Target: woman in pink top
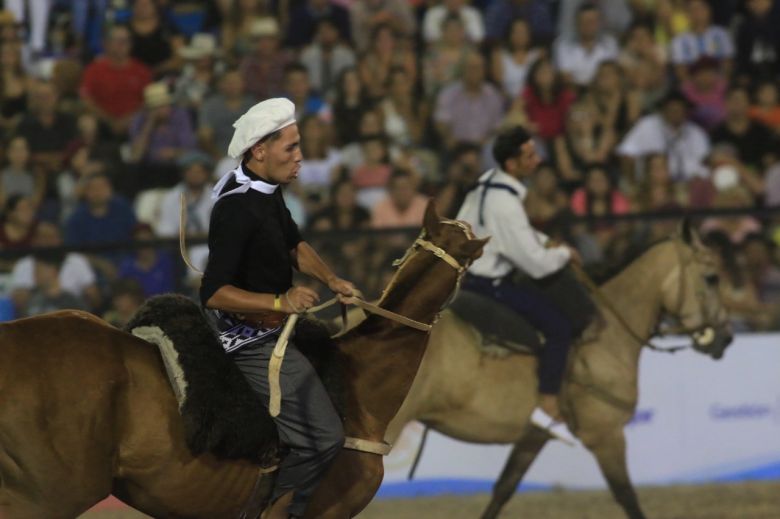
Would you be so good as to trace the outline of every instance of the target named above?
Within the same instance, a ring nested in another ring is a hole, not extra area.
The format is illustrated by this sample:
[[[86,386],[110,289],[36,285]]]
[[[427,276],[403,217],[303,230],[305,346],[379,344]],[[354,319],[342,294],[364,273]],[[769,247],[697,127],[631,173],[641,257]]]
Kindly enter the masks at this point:
[[[630,209],[630,203],[626,196],[613,187],[607,172],[603,167],[596,165],[591,165],[586,172],[584,187],[578,189],[572,194],[571,203],[571,209],[577,216],[601,216],[618,215],[628,213]],[[620,229],[619,225],[608,223],[597,223],[591,227],[591,231],[600,245],[605,249],[613,240]]]
[[[571,200],[571,209],[578,216],[602,216],[628,213],[630,209],[629,199],[618,190],[612,187],[610,179],[603,167],[591,165],[586,172],[585,186],[574,191]]]

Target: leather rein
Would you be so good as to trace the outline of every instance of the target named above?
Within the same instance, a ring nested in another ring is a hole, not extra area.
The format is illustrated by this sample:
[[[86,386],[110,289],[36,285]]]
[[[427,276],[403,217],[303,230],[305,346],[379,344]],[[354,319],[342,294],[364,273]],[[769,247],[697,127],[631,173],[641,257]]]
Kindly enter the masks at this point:
[[[366,311],[386,318],[408,327],[428,333],[438,319],[438,312],[432,323],[428,324],[420,322],[383,308],[355,295],[348,297],[334,297],[319,305],[300,312],[290,314],[275,346],[269,365],[269,383],[270,387],[269,412],[273,417],[278,416],[281,405],[280,371],[289,338],[300,316],[321,311],[339,302],[343,305],[352,304]],[[394,280],[400,273],[410,258],[418,252],[427,251],[453,268],[457,274],[455,289],[442,307],[446,307],[458,293],[462,278],[471,261],[463,265],[445,250],[426,238],[426,231],[424,227],[420,234],[401,259],[394,261],[392,265],[398,268]],[[388,455],[392,446],[385,442],[378,442],[356,438],[346,437],[344,447],[348,449],[380,455]],[[186,246],[186,199],[183,192],[180,196],[180,225],[179,236],[180,254],[185,264],[197,274],[204,274],[190,262]],[[467,224],[454,220],[443,220],[440,224],[453,225],[462,230],[468,239],[475,239],[472,230]],[[343,331],[347,329],[346,313],[342,311]],[[392,286],[392,282],[387,286]]]

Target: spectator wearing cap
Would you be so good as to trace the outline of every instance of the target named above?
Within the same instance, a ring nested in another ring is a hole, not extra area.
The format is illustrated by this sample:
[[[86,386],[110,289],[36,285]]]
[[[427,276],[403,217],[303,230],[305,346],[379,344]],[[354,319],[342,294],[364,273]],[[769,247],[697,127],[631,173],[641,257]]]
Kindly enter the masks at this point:
[[[728,80],[721,70],[718,61],[706,56],[701,58],[689,67],[688,78],[683,83],[680,89],[693,106],[691,119],[707,130],[710,131],[721,123],[725,117],[726,109],[726,93],[728,86]]]
[[[145,106],[134,118],[130,126],[131,149],[130,159],[134,163],[140,165],[137,175],[139,189],[172,185],[171,178],[176,178],[175,161],[185,152],[196,148],[196,139],[190,115],[186,109],[173,105],[173,100],[166,83],[152,83],[144,90]]]
[[[576,24],[577,30],[575,38],[559,37],[555,42],[553,52],[556,66],[568,81],[579,86],[585,86],[590,83],[594,76],[600,63],[617,58],[619,47],[615,38],[602,32],[600,11],[594,4],[584,3],[577,9]]]
[[[217,92],[208,97],[200,108],[198,115],[198,140],[201,148],[209,152],[214,159],[224,157],[234,131],[233,124],[236,120],[253,106],[254,102],[251,96],[247,95],[245,91],[245,82],[241,72],[235,68],[224,73],[219,79]]]
[[[685,80],[688,76],[688,66],[705,56],[713,58],[722,63],[726,75],[730,75],[732,68],[732,62],[735,52],[733,43],[730,35],[726,29],[712,24],[711,8],[706,0],[687,0],[690,23],[690,30],[675,37],[671,43],[671,59],[678,79]]]
[[[137,281],[142,287],[146,297],[172,292],[175,288],[175,277],[173,260],[167,251],[157,250],[154,246],[146,245],[139,248],[131,255],[124,258],[120,263],[118,269],[118,278],[123,279],[131,279]],[[132,239],[137,242],[152,241],[156,237],[151,227],[147,224],[138,224],[133,228]]]
[[[223,70],[222,62],[218,61],[219,51],[215,36],[207,33],[195,33],[192,38],[189,45],[180,48],[179,53],[185,64],[174,88],[174,97],[178,103],[192,110],[196,113],[204,101],[212,92],[213,86]]]
[[[780,13],[774,0],[750,0],[746,2],[747,14],[740,19],[735,32],[736,55],[735,60],[736,76],[741,81],[752,81],[759,78],[769,80],[776,80],[780,74],[780,33],[777,29],[780,19]]]
[[[179,231],[180,203],[180,197],[184,193],[186,204],[186,235],[190,237],[203,237],[207,235],[210,214],[213,204],[211,193],[212,185],[210,181],[213,164],[211,157],[199,151],[188,151],[180,156],[177,162],[181,175],[181,181],[167,192],[162,199],[160,216],[155,227],[156,233],[161,237],[169,238],[178,236]]]
[[[777,141],[773,138],[772,133],[766,126],[750,118],[750,97],[748,91],[743,87],[736,85],[729,89],[726,97],[725,110],[725,120],[712,133],[712,139],[714,143],[729,143],[736,149],[738,158],[747,165],[757,171],[761,171],[777,158]]]
[[[323,21],[327,21],[332,30],[336,31],[336,38],[349,42],[351,38],[350,15],[346,8],[329,0],[305,0],[294,7],[291,13],[285,44],[292,47],[299,48],[311,44],[320,30],[320,26]]]
[[[485,31],[483,20],[480,11],[474,7],[470,5],[468,0],[443,0],[443,2],[427,9],[424,16],[423,21],[422,35],[424,40],[428,43],[438,42],[443,36],[443,21],[450,16],[455,16],[460,19],[465,31],[466,36],[471,43],[478,44],[484,39]]]
[[[185,45],[183,38],[172,24],[165,19],[159,0],[134,0],[130,19],[128,25],[132,39],[132,56],[149,67],[158,77],[168,73],[177,72],[181,67],[181,61],[178,50]]]
[[[440,92],[436,99],[434,118],[438,132],[446,148],[450,149],[458,142],[468,142],[480,145],[485,144],[499,126],[503,115],[504,101],[500,93],[493,85],[486,81],[485,61],[481,55],[475,52],[466,57],[462,80],[449,85]]]
[[[85,70],[81,86],[81,96],[87,108],[110,127],[115,136],[126,135],[131,119],[137,110],[142,106],[144,88],[152,81],[152,74],[148,67],[130,56],[131,43],[130,34],[127,28],[122,26],[114,26],[107,33],[105,44],[105,53],[91,62]]]
[[[381,25],[387,25],[402,38],[415,36],[417,28],[417,23],[409,3],[405,0],[364,0],[352,3],[350,13],[352,33],[353,40],[359,52],[366,52],[373,42],[376,29]]]
[[[338,78],[345,69],[355,66],[356,60],[354,51],[340,39],[338,29],[332,19],[324,18],[317,23],[317,27],[313,41],[302,50],[300,60],[307,70],[312,88],[322,95],[326,95],[333,89]]]
[[[17,129],[17,134],[25,137],[30,145],[31,156],[33,163],[48,172],[54,172],[59,170],[68,144],[76,137],[77,132],[75,117],[58,111],[58,93],[52,83],[40,81],[34,85],[30,94],[31,106],[31,112],[21,120]]]
[[[421,225],[428,199],[418,192],[415,180],[409,172],[396,169],[389,180],[387,195],[372,208],[371,228],[392,228],[417,227]]]
[[[487,42],[496,42],[504,38],[513,20],[522,18],[528,21],[532,31],[534,40],[545,43],[550,41],[555,33],[554,18],[551,3],[547,0],[493,0],[489,5],[485,14],[485,29]]]
[[[85,302],[91,310],[100,307],[101,295],[97,285],[97,277],[86,256],[77,252],[70,252],[65,255],[59,271],[59,284],[62,289],[75,295]],[[35,257],[26,255],[15,263],[11,272],[8,286],[10,294],[19,315],[27,315],[27,306],[29,302],[31,293],[35,287]],[[61,247],[63,243],[62,233],[55,225],[42,225],[37,230],[31,244],[36,247]]]
[[[284,74],[285,68],[292,60],[290,54],[280,46],[280,30],[277,20],[270,17],[256,18],[251,27],[250,34],[252,41],[252,49],[242,61],[240,65],[248,93],[257,101],[280,95],[284,88]]]
[[[702,165],[710,150],[710,138],[698,125],[688,120],[690,105],[687,99],[678,91],[672,91],[662,102],[659,110],[640,119],[627,134],[617,148],[617,154],[624,159],[624,166],[630,181],[635,181],[635,161],[651,154],[662,153],[666,155],[671,177],[676,181],[687,181],[693,178],[706,176],[708,170]]]

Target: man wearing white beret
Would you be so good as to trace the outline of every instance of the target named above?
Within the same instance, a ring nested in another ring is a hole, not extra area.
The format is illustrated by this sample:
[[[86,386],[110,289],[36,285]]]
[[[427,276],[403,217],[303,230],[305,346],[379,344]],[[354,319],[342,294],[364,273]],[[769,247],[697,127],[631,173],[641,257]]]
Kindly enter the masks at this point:
[[[230,156],[242,162],[213,188],[215,201],[209,229],[209,257],[200,292],[201,301],[216,324],[223,346],[256,392],[267,402],[269,397],[268,366],[273,349],[287,315],[310,308],[318,302],[318,294],[309,288],[292,285],[292,268],[318,279],[339,295],[353,295],[354,286],[336,275],[302,238],[284,202],[280,187],[296,179],[302,160],[299,132],[294,117],[295,105],[287,99],[275,98],[258,103],[234,123],[235,131],[228,150]],[[281,464],[267,518],[301,517],[310,496],[344,442],[342,423],[313,367],[296,347],[288,347],[280,382],[283,389],[281,412],[275,419],[280,439],[290,450]]]

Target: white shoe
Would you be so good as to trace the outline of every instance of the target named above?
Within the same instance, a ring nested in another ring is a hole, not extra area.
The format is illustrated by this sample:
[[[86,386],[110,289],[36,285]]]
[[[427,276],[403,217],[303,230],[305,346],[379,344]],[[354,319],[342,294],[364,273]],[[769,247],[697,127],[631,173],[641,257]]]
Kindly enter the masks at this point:
[[[576,446],[578,441],[574,434],[570,431],[565,422],[555,420],[540,407],[536,407],[532,413],[530,419],[533,424],[547,431],[553,437],[562,441],[568,445],[572,446]]]

